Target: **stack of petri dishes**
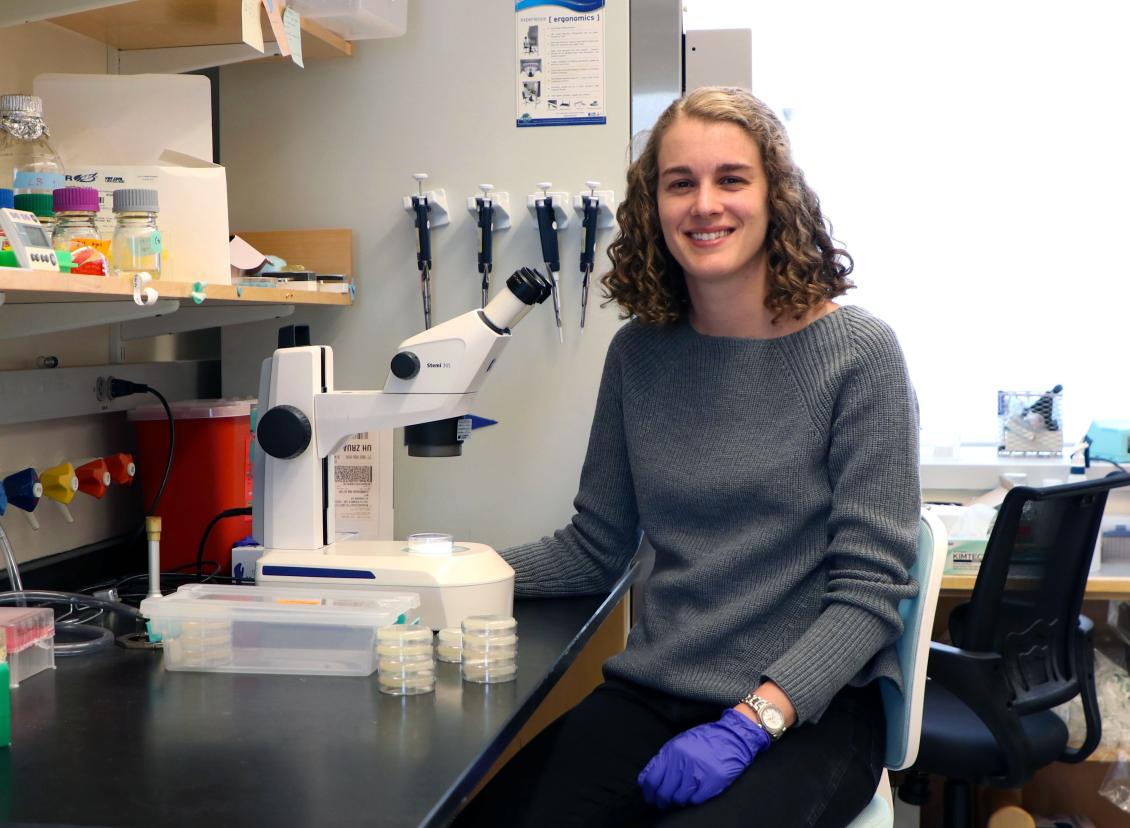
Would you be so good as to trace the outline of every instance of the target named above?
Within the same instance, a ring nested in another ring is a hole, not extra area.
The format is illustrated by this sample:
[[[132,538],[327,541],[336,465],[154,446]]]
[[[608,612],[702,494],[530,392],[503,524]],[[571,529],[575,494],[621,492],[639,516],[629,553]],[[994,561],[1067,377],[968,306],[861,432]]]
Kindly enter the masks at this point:
[[[436,660],[445,662],[460,663],[462,659],[462,628],[445,628],[438,631],[435,649]]]
[[[223,667],[232,663],[233,655],[232,626],[231,621],[224,619],[201,621],[185,621],[181,623],[178,635],[169,637],[163,645],[170,663],[169,667],[173,669],[201,669]]]
[[[394,695],[412,695],[433,692],[435,688],[435,668],[431,629],[401,624],[380,627],[377,632],[377,656],[378,688],[382,692]]]
[[[500,683],[514,680],[517,672],[517,648],[516,621],[512,616],[492,615],[466,617],[462,624],[462,675],[464,680],[477,683]]]

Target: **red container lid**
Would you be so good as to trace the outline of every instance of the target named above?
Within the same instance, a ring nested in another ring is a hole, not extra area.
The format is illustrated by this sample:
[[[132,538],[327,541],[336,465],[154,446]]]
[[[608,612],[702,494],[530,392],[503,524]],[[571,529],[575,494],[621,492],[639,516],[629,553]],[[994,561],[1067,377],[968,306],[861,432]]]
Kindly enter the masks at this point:
[[[170,408],[173,414],[174,420],[209,419],[240,417],[249,417],[253,400],[218,400],[190,400],[171,403]],[[164,408],[159,405],[137,407],[128,411],[128,420],[133,421],[167,420]]]

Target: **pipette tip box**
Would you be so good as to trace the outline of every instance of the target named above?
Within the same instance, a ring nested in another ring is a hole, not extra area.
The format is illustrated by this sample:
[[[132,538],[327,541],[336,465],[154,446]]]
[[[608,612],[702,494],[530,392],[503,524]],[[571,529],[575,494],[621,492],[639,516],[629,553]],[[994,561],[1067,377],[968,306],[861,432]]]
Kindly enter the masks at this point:
[[[169,595],[144,599],[140,610],[149,620],[150,636],[161,640],[166,670],[175,671],[320,675],[370,675],[376,670],[376,630],[390,624],[414,622],[420,600],[416,593],[405,593],[314,588],[188,584]]]
[[[0,627],[9,670],[9,687],[16,688],[23,681],[38,673],[55,667],[54,652],[54,614],[50,608],[11,607],[0,607]]]

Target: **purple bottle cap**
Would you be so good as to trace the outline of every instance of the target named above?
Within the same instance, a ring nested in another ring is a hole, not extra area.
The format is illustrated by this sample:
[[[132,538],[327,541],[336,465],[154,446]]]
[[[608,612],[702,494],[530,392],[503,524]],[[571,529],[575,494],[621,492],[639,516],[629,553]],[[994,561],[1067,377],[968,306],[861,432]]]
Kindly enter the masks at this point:
[[[63,212],[86,211],[98,213],[99,209],[99,197],[97,189],[86,187],[68,187],[53,190],[53,208],[56,213]]]

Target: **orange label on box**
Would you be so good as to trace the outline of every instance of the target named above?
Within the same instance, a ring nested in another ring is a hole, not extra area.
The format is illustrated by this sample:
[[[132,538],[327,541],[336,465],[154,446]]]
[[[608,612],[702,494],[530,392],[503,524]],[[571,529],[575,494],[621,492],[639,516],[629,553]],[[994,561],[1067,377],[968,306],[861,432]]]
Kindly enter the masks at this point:
[[[72,261],[71,274],[109,276],[109,262],[108,258],[109,244],[99,239],[73,239],[71,245],[71,253]]]

